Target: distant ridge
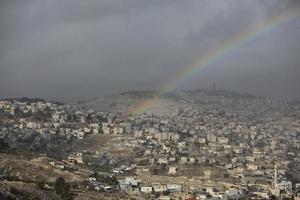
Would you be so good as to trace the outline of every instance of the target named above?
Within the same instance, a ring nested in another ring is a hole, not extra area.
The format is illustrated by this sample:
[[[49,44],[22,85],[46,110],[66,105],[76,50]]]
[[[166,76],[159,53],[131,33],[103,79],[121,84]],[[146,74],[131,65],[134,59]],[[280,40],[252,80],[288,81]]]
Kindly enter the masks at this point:
[[[233,97],[246,98],[264,98],[252,94],[239,92],[237,91],[222,89],[214,89],[216,90],[208,89],[196,89],[192,90],[185,90],[178,92],[170,92],[160,96],[163,98],[170,98],[174,97],[179,93],[185,93],[189,94],[196,93],[204,93],[208,95],[215,96]],[[149,98],[158,97],[156,96],[160,94],[157,91],[153,90],[135,90],[131,91],[128,91],[120,93],[115,94],[115,95],[128,96],[134,98]]]
[[[64,102],[49,100],[45,100],[44,98],[32,97],[14,97],[12,98],[6,98],[0,99],[0,100],[5,101],[16,101],[26,103],[24,102],[29,103],[45,102],[49,102],[54,103],[60,105],[66,104]]]
[[[144,90],[136,90],[132,91],[128,91],[116,94],[119,95],[124,96],[128,96],[134,98],[153,98],[157,96],[158,94],[158,92],[153,90],[148,90],[150,91]]]
[[[197,89],[193,90],[187,90],[183,92],[190,93],[206,93],[207,95],[216,96],[231,97],[244,98],[259,99],[263,99],[265,98],[261,97],[251,94],[245,93],[243,93],[236,91],[221,89],[212,90],[208,89]]]
[[[195,107],[203,105],[207,106],[211,103],[213,105],[217,105],[222,104],[219,98],[222,97],[228,101],[235,101],[239,99],[246,99],[250,101],[257,99],[264,99],[264,98],[255,96],[255,95],[228,90],[220,89],[213,90],[209,89],[194,89],[196,90],[191,90],[171,92],[160,96],[158,92],[153,90],[140,90],[128,91],[108,96],[101,97],[93,99],[89,101],[82,101],[77,104],[80,108],[85,109],[93,109],[97,111],[112,112],[130,112],[130,109],[139,104],[150,99],[156,98],[152,105],[150,105],[146,112],[153,113],[159,115],[169,115],[171,114],[180,108],[189,107]]]
[[[35,103],[41,101],[41,102],[45,102],[45,99],[41,98],[37,98],[23,97],[20,97],[16,98],[4,98],[0,100],[9,101],[13,101],[26,102],[30,102]]]

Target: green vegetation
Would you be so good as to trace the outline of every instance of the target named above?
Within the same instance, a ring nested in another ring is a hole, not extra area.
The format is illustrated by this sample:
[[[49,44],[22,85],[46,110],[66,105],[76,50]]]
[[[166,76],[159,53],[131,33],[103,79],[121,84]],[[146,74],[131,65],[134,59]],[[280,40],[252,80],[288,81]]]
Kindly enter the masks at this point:
[[[60,178],[57,178],[55,183],[54,186],[56,193],[57,194],[63,199],[70,200],[68,199],[72,199],[68,192],[69,192],[70,188],[70,185],[65,181],[63,177],[58,177]]]

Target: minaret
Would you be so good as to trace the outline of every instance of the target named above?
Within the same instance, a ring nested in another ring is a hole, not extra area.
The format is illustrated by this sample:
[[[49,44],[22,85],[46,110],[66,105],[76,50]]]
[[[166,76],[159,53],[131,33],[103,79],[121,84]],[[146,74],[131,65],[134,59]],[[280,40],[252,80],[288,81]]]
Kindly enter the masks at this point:
[[[277,165],[275,165],[274,179],[274,184],[273,182],[275,189],[277,185],[277,175],[278,177]]]

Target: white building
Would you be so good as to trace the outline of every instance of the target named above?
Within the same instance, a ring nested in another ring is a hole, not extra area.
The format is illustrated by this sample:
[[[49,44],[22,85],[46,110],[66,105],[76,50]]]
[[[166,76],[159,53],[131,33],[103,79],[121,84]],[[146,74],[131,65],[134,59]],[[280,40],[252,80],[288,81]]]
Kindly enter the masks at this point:
[[[152,191],[152,187],[148,186],[143,186],[140,188],[141,192],[146,193],[151,193]]]
[[[168,172],[169,175],[177,175],[177,169],[179,169],[175,166],[170,166]]]
[[[282,181],[278,183],[276,183],[275,187],[281,190],[290,191],[292,191],[292,182],[290,181]]]
[[[82,153],[78,152],[76,152],[72,153],[72,154],[68,156],[68,161],[79,164],[82,164],[83,162],[83,160],[82,155],[83,157]]]
[[[182,186],[178,184],[168,184],[167,186],[167,190],[171,192],[181,192]]]

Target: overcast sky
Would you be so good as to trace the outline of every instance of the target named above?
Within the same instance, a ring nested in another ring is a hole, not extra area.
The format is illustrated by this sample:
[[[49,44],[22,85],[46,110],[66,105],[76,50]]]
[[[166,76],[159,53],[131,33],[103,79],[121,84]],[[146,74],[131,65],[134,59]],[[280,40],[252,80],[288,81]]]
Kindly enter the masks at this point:
[[[274,16],[293,11],[300,12],[300,0],[0,0],[0,98],[28,96],[66,101],[90,98],[130,90],[157,90],[179,70],[186,67],[206,52],[222,43],[225,39],[237,35],[251,25],[262,22]],[[247,92],[262,96],[281,99],[300,98],[300,17],[282,25],[271,31],[266,32],[248,43],[229,53],[224,57],[178,85],[179,89],[210,88],[214,81],[218,88],[223,88]]]

